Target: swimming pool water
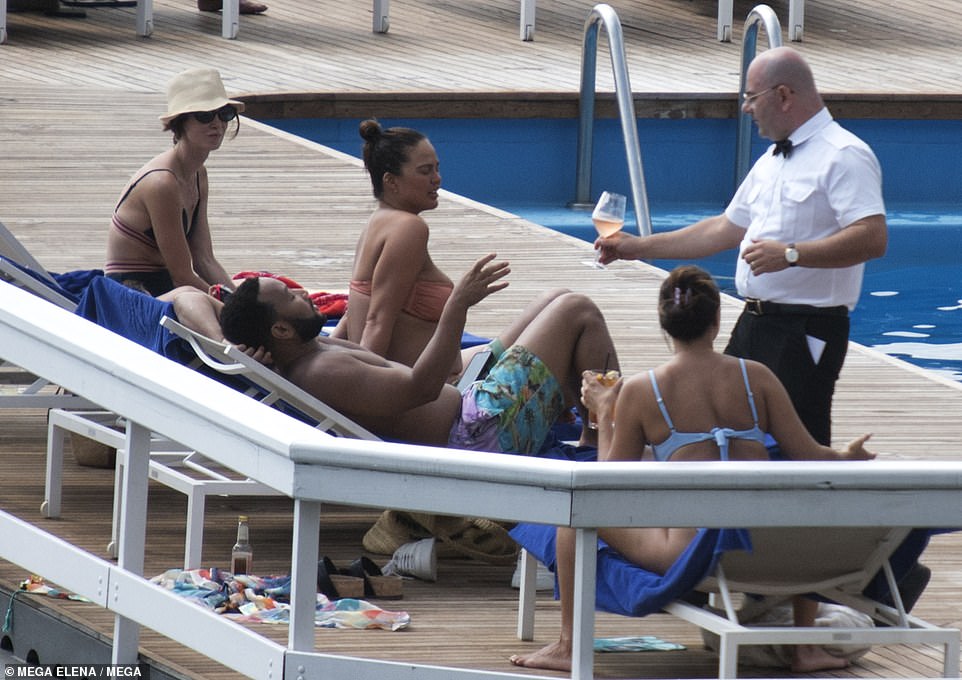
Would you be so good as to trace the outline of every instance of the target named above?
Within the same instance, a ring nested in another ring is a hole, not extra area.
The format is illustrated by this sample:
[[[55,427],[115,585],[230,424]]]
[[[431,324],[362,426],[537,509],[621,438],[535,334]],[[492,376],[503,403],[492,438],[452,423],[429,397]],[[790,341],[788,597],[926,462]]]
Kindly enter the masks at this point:
[[[852,314],[852,340],[900,358],[956,381],[962,381],[962,212],[962,208],[935,210],[930,206],[924,209],[888,210],[889,247],[885,257],[867,263],[860,301]],[[586,212],[541,206],[508,205],[499,207],[535,222],[591,242],[597,237]],[[703,207],[652,213],[652,225],[655,232],[670,230],[718,213],[720,208]],[[737,252],[729,250],[695,262],[710,271],[724,292],[735,295],[733,279]],[[669,270],[684,261],[658,260],[651,263]],[[630,215],[626,229],[636,233],[634,217]]]
[[[889,230],[889,248],[885,257],[868,263],[860,301],[852,316],[852,339],[957,381],[962,381],[962,154],[956,153],[962,142],[962,121],[853,120],[840,122],[871,144],[882,166]],[[538,119],[381,119],[383,126],[400,125],[413,127],[427,133],[439,153],[444,188],[590,242],[596,237],[587,213],[563,208],[574,197],[577,121]],[[639,119],[638,128],[654,231],[676,228],[723,210],[734,188],[734,121]],[[605,188],[631,195],[618,121],[598,119],[595,126],[592,200]],[[359,119],[328,120],[302,119],[265,121],[277,127],[356,156],[360,155]],[[697,262],[713,273],[723,290],[733,293],[734,250]],[[765,149],[768,142],[755,137],[751,148],[755,157]],[[655,264],[668,270],[679,262],[658,260]]]

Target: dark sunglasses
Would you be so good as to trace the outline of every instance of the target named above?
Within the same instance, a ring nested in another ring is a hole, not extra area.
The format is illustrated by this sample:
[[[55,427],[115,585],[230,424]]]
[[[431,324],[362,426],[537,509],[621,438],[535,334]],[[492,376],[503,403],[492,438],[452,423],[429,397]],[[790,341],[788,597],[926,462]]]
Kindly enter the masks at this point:
[[[202,124],[208,124],[212,122],[215,116],[221,121],[226,123],[237,117],[237,109],[232,105],[228,104],[214,111],[205,111],[191,112],[191,116],[197,121]]]

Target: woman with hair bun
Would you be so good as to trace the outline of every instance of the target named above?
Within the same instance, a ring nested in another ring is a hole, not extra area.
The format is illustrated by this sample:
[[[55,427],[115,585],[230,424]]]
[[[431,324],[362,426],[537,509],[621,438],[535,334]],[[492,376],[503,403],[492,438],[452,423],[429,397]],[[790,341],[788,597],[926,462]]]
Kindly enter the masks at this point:
[[[333,335],[354,342],[388,359],[413,366],[434,333],[443,308],[453,288],[452,280],[433,261],[428,249],[430,227],[420,214],[437,207],[441,182],[438,156],[429,139],[419,131],[403,127],[383,128],[377,120],[369,119],[360,123],[359,133],[363,141],[363,158],[378,205],[358,239],[350,285],[348,311]],[[542,294],[490,345],[494,359],[515,341],[521,332],[548,303],[567,292],[563,289],[553,289]],[[468,348],[452,368],[452,378],[460,375],[466,360],[480,348]]]
[[[363,157],[378,205],[361,234],[356,248],[345,329],[347,338],[384,357],[412,366],[432,335],[445,303],[453,288],[453,281],[435,265],[428,251],[429,226],[420,213],[437,208],[441,180],[438,157],[431,142],[418,131],[407,128],[384,128],[375,120],[364,120],[358,130],[364,140]]]
[[[875,456],[863,447],[870,434],[854,439],[841,453],[817,443],[802,424],[782,384],[766,366],[716,352],[713,346],[720,324],[720,294],[709,273],[692,264],[675,268],[661,285],[658,302],[660,325],[673,342],[674,356],[660,366],[606,387],[587,373],[582,386],[582,400],[598,416],[599,461],[651,461],[769,460],[765,433],[772,434],[784,457],[797,460],[869,460]],[[696,535],[696,528],[599,528],[598,536],[632,562],[652,572],[665,573]],[[562,634],[559,641],[529,655],[514,655],[510,661],[519,666],[570,671],[573,612],[574,530],[559,527],[557,538],[558,583],[561,595]],[[811,644],[795,646],[792,671],[801,672],[844,667],[848,661]],[[804,598],[795,598],[795,625],[813,625],[818,603]]]

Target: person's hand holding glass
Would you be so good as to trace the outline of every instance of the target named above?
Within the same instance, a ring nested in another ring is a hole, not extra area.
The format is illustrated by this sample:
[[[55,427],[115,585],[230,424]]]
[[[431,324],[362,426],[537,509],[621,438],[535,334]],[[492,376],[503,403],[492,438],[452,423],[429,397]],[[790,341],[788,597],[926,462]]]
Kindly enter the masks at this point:
[[[605,191],[601,196],[592,213],[592,219],[597,232],[602,237],[608,237],[620,231],[624,224],[626,209],[626,197],[621,194]],[[601,269],[606,267],[600,261],[601,251],[597,248],[594,263],[595,267]]]

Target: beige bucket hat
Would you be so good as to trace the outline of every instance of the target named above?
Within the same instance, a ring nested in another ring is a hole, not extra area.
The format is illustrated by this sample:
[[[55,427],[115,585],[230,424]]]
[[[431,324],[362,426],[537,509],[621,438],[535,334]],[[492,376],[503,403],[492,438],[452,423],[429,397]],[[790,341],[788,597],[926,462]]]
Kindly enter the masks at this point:
[[[243,112],[245,107],[243,102],[228,98],[219,73],[216,69],[200,68],[185,71],[173,77],[167,84],[168,112],[158,118],[166,125],[180,114],[199,111],[212,111],[229,104],[235,106],[239,112]]]

